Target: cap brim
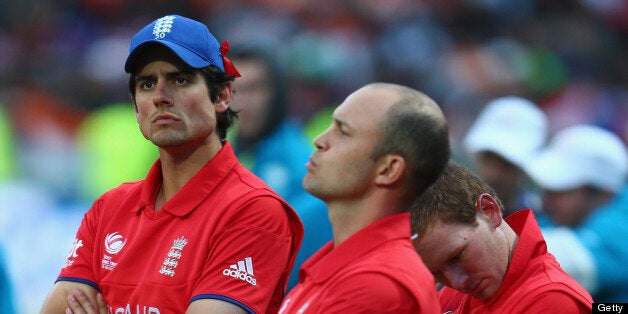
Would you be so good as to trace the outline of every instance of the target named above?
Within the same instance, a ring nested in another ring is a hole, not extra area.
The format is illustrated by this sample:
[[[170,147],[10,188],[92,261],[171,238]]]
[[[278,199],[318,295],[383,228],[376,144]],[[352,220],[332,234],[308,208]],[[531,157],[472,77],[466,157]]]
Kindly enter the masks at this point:
[[[211,65],[211,63],[185,47],[171,41],[154,39],[145,41],[136,46],[126,59],[125,66],[125,71],[130,74],[134,69],[137,57],[151,44],[158,44],[168,48],[184,62],[192,68],[203,68]]]
[[[529,160],[531,152],[529,151],[522,150],[522,147],[529,146],[524,143],[521,143],[521,140],[507,134],[501,134],[493,132],[489,134],[486,132],[482,131],[480,132],[476,132],[466,138],[464,144],[467,151],[472,154],[484,151],[492,152],[500,156],[518,167],[524,167],[527,160]]]
[[[559,191],[564,191],[574,189],[583,185],[582,170],[572,163],[570,163],[568,158],[565,158],[558,153],[550,151],[541,154],[532,162],[526,168],[528,174],[540,187],[546,190]]]

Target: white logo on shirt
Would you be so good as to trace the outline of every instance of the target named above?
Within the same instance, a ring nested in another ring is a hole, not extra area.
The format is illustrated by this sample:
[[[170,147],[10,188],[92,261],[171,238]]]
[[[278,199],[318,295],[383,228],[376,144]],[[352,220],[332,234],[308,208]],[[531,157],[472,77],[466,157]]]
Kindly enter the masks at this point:
[[[71,249],[65,264],[63,267],[64,268],[71,266],[74,262],[74,258],[78,257],[78,249],[83,246],[82,240],[78,239],[75,239],[73,244],[72,249]]]
[[[118,262],[115,261],[113,255],[115,255],[121,251],[125,245],[127,240],[122,235],[117,232],[113,232],[106,235],[104,241],[105,251],[112,255],[103,254],[103,257],[101,261],[101,268],[108,270],[113,270],[117,266]]]
[[[160,274],[172,277],[175,275],[175,270],[182,255],[182,251],[184,247],[189,241],[183,236],[174,240],[173,244],[164,260],[162,265],[159,271]]]
[[[107,235],[104,242],[105,250],[110,254],[116,254],[120,252],[124,246],[126,242],[126,239],[121,235],[117,232],[114,232]]]
[[[239,260],[236,264],[231,264],[229,268],[225,268],[222,273],[223,275],[228,276],[239,279],[248,283],[254,286],[256,285],[256,280],[254,276],[252,261],[252,257],[247,257],[243,260]]]
[[[108,313],[112,314],[160,314],[160,311],[158,307],[137,304],[134,306],[130,304],[127,304],[126,307],[122,307],[114,308],[110,306],[109,307]]]
[[[73,246],[68,257],[69,258],[73,258],[78,257],[78,249],[83,246],[82,240],[76,239],[75,238],[73,245]]]

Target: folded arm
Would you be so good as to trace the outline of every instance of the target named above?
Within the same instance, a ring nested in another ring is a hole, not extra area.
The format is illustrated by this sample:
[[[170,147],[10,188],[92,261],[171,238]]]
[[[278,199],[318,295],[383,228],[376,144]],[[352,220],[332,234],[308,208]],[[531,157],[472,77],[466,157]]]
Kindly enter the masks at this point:
[[[97,297],[98,291],[92,286],[82,283],[67,281],[57,281],[54,285],[47,297],[40,312],[42,314],[55,314],[66,313],[66,309],[70,307],[69,301],[68,297],[74,293],[74,290],[80,290],[91,304],[98,304]]]

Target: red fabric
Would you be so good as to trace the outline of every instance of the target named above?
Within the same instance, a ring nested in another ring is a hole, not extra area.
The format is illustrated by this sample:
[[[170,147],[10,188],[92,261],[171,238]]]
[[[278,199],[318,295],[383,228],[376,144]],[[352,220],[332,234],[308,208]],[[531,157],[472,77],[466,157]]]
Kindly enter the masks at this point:
[[[220,299],[241,305],[257,313],[276,313],[282,300],[290,271],[303,234],[302,225],[292,209],[260,180],[239,164],[228,141],[220,152],[171,199],[158,212],[152,208],[161,180],[161,170],[159,161],[153,166],[145,180],[121,185],[99,198],[85,216],[76,237],[79,242],[59,276],[59,280],[79,281],[96,286],[101,290],[111,313],[130,308],[134,314],[137,308],[148,313],[152,307],[162,313],[184,313],[190,302],[199,299]]]
[[[221,45],[220,47],[220,51],[222,56],[224,69],[225,69],[225,73],[229,76],[241,77],[241,75],[233,64],[231,60],[226,57],[230,49],[229,43],[225,40]]]
[[[578,283],[561,269],[554,256],[549,253],[535,218],[531,210],[527,209],[515,212],[507,217],[506,221],[519,236],[517,244],[510,264],[501,287],[495,295],[485,303],[468,295],[445,286],[438,294],[443,312],[450,311],[454,313],[585,313],[591,313],[592,305],[592,299],[589,293]]]
[[[410,238],[410,218],[408,212],[384,218],[368,226],[334,248],[332,242],[328,243],[305,262],[300,271],[300,282],[290,292],[282,304],[281,313],[440,313],[434,280],[412,245]]]

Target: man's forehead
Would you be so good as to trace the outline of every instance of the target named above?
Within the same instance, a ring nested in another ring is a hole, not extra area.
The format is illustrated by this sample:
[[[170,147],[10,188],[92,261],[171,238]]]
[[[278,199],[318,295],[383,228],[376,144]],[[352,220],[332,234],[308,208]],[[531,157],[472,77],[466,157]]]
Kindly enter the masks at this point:
[[[348,96],[334,111],[333,115],[334,119],[347,125],[357,127],[361,125],[368,128],[379,125],[384,116],[386,111],[390,105],[391,98],[383,97],[379,89],[367,89],[363,88]]]
[[[380,122],[377,116],[379,114],[377,111],[361,110],[354,110],[357,109],[362,109],[358,103],[357,107],[351,108],[351,106],[339,106],[334,112],[332,116],[333,122],[336,126],[350,133],[355,136],[360,135],[364,136],[367,138],[372,139],[378,136]]]
[[[385,111],[390,104],[396,103],[400,96],[399,93],[392,89],[375,85],[369,85],[360,89],[359,89],[350,95],[347,99],[364,104],[365,106],[369,106],[380,107],[380,111]]]
[[[453,252],[459,249],[464,243],[465,237],[463,234],[466,225],[458,224],[443,223],[438,220],[437,222],[433,222],[417,240],[415,240],[415,245],[418,251],[423,255],[431,257],[431,260],[435,261],[445,262],[441,260],[448,257]]]

